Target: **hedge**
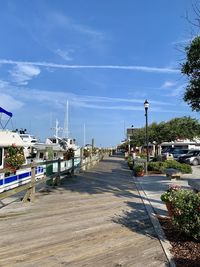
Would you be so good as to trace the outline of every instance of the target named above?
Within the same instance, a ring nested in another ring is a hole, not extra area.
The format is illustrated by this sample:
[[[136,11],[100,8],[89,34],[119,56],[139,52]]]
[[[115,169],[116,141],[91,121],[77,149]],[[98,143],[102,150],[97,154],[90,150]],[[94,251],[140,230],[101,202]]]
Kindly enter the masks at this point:
[[[184,163],[180,163],[174,160],[167,160],[163,162],[159,161],[160,162],[149,162],[148,165],[148,171],[154,171],[162,173],[165,173],[166,169],[171,168],[179,170],[183,173],[192,173],[192,169],[190,165]]]

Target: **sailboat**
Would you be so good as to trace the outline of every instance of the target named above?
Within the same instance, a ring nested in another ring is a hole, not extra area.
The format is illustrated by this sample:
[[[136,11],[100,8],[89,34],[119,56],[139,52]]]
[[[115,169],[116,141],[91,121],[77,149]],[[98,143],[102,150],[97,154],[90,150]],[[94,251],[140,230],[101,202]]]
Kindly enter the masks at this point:
[[[74,166],[79,165],[80,161],[80,149],[81,148],[76,145],[75,139],[71,138],[68,137],[68,102],[67,100],[64,122],[64,128],[59,127],[59,122],[56,118],[55,127],[51,128],[56,131],[53,137],[48,137],[45,142],[46,143],[35,143],[33,146],[33,151],[31,160],[38,162],[45,160],[55,160],[59,158],[68,160],[66,156],[69,151],[69,150],[73,150],[73,154],[75,158]],[[72,164],[72,162],[61,162],[61,170],[65,170],[66,168],[70,168]],[[57,171],[57,165],[53,163],[53,171]],[[61,137],[59,136],[59,132],[62,131],[63,129],[63,136]]]

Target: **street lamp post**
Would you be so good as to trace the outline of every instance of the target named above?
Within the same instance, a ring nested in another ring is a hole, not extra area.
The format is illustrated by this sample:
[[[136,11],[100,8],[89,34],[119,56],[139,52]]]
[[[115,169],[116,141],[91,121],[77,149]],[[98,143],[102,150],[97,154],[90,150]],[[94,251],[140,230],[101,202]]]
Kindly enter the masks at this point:
[[[146,132],[146,146],[147,158],[147,162],[149,162],[149,147],[148,132],[148,114],[149,102],[146,100],[145,99],[144,106],[145,110],[146,124],[146,128],[145,126]]]
[[[133,128],[134,126],[132,124],[131,128],[132,140],[133,143]],[[132,145],[133,147],[133,144]]]

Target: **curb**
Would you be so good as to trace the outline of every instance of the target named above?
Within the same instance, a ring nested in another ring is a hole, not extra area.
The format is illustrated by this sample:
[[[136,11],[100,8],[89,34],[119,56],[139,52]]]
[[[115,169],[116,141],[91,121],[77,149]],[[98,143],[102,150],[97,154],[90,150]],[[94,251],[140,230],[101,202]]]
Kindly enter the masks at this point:
[[[152,223],[155,231],[157,235],[161,245],[169,263],[169,267],[176,267],[176,265],[173,259],[173,257],[170,251],[170,250],[172,247],[169,241],[167,240],[163,230],[157,218],[153,208],[150,201],[149,201],[147,196],[144,191],[141,184],[137,179],[137,178],[133,176],[134,181],[137,189],[145,206],[146,209]]]

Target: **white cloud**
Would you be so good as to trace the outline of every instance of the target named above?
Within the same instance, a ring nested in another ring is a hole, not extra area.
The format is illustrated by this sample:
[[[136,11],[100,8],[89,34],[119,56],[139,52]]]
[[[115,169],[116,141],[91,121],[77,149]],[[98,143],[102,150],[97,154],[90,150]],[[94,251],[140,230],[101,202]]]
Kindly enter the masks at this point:
[[[60,49],[57,49],[56,51],[55,49],[55,53],[65,60],[68,61],[74,60],[73,59],[71,55],[74,51],[73,49],[64,50]]]
[[[20,101],[16,100],[16,98],[11,96],[11,95],[6,94],[2,93],[0,93],[0,106],[5,109],[11,111],[19,109],[24,105],[24,103]]]
[[[183,94],[184,90],[185,90],[186,84],[181,84],[183,85],[180,85],[172,89],[171,92],[166,95],[167,96],[172,97],[181,96],[179,95]]]
[[[170,81],[165,81],[163,85],[160,87],[165,88],[169,88],[173,87],[178,83]]]
[[[69,69],[111,69],[120,70],[137,71],[153,73],[180,73],[180,71],[181,70],[172,68],[164,67],[163,68],[157,67],[140,66],[128,65],[130,66],[124,65],[75,65],[59,64],[47,62],[34,62],[24,61],[26,62],[21,61],[17,61],[4,59],[0,59],[0,64],[3,64],[28,66],[35,67],[33,66],[46,67],[54,68]],[[35,75],[39,75],[40,69],[39,71],[38,67]]]
[[[78,23],[71,18],[64,15],[60,13],[52,13],[50,17],[54,21],[54,25],[71,30],[73,30],[79,33],[87,36],[93,38],[104,39],[104,33],[103,33],[92,28],[86,25],[85,25]]]
[[[38,76],[40,73],[40,69],[36,66],[30,64],[18,63],[14,65],[14,67],[10,72],[10,73],[12,77],[13,81],[20,85],[27,85],[29,80],[30,80],[34,77]]]
[[[63,109],[64,105],[68,99],[70,106],[77,108],[97,109],[108,110],[121,110],[140,111],[144,110],[143,103],[144,99],[117,98],[97,96],[90,96],[78,95],[71,93],[58,91],[50,91],[33,89],[29,89],[29,94],[27,94],[27,88],[14,87],[10,86],[8,93],[12,94],[16,96],[24,102],[29,101],[33,101],[37,107],[40,102],[44,106],[50,106],[54,109]],[[176,112],[168,108],[163,108],[163,106],[173,106],[173,104],[166,102],[159,101],[155,101],[151,99],[150,102],[152,104],[150,107],[151,111],[162,112]]]

